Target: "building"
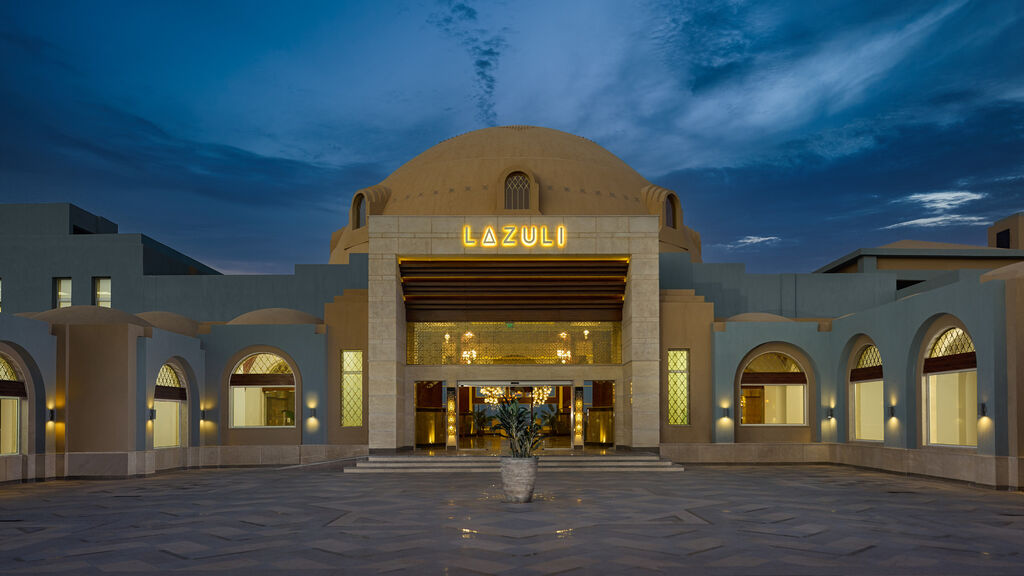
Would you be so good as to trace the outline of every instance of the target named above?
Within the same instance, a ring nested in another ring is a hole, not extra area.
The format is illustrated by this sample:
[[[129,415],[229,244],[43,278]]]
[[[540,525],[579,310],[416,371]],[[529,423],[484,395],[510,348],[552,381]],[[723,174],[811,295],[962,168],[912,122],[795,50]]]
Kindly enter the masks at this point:
[[[548,129],[513,125],[475,131],[444,141],[408,162],[379,184],[355,192],[345,225],[332,236],[328,265],[297,265],[293,275],[226,276],[142,235],[117,234],[117,225],[69,205],[0,205],[0,430],[5,480],[149,474],[179,467],[288,464],[418,448],[474,452],[500,449],[500,440],[486,433],[489,406],[503,393],[517,393],[545,421],[545,451],[644,449],[681,462],[822,462],[841,463],[1019,489],[1024,468],[1024,366],[1018,358],[1024,337],[1024,213],[993,224],[987,247],[908,242],[858,250],[811,274],[747,274],[741,264],[703,263],[699,233],[687,226],[678,194],[653,184],[591,140]]]

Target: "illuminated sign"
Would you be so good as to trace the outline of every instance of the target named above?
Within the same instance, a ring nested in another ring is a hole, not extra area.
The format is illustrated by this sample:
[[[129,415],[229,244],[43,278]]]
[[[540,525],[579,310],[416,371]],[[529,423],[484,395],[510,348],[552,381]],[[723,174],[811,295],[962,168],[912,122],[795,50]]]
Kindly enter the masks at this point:
[[[487,226],[478,234],[474,233],[470,225],[463,225],[462,242],[465,247],[481,247],[485,248],[502,247],[510,248],[520,246],[531,248],[537,246],[545,248],[557,247],[564,248],[566,244],[566,230],[564,225],[555,226],[553,234],[547,225],[504,225],[499,227]]]

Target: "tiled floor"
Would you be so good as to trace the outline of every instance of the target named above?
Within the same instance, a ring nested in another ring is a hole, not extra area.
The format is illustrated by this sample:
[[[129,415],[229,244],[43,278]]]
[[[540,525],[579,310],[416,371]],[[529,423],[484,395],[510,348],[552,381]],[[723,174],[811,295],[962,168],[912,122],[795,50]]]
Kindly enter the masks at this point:
[[[607,473],[539,475],[536,502],[524,506],[502,503],[498,475],[345,475],[328,468],[204,470],[168,473],[145,479],[110,481],[72,481],[0,486],[0,573],[151,573],[167,571],[255,574],[312,574],[402,572],[421,574],[504,573],[527,574],[658,573],[681,574],[1024,574],[1024,495],[947,483],[830,466],[782,466],[778,467],[690,467],[681,474]]]

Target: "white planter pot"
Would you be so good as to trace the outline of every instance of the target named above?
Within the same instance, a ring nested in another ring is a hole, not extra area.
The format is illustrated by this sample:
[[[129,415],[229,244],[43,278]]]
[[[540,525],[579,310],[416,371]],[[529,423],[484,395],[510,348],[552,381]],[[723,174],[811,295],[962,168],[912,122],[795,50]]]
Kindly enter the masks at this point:
[[[530,502],[533,496],[539,457],[535,456],[526,458],[501,457],[501,470],[504,494],[507,502],[522,503]]]

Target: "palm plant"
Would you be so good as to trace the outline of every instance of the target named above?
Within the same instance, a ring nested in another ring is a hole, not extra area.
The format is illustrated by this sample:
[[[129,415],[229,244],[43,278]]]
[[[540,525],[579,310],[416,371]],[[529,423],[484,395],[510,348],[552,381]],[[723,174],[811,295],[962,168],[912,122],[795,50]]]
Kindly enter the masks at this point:
[[[496,411],[497,422],[494,427],[503,436],[508,438],[512,458],[530,458],[542,439],[541,425],[533,420],[529,411],[514,398],[510,398],[501,400]]]

